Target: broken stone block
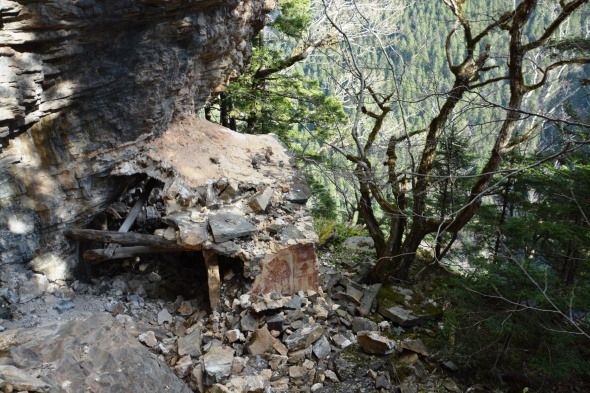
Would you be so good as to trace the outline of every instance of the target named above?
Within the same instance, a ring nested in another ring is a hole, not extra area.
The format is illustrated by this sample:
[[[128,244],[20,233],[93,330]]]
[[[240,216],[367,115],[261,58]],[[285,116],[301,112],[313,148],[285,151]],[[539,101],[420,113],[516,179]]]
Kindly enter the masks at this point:
[[[405,340],[401,342],[401,347],[424,356],[429,356],[430,354],[429,350],[428,349],[419,338],[415,339],[411,339]]]
[[[388,391],[392,388],[391,379],[389,373],[385,372],[379,372],[376,377],[375,380],[375,388],[378,389],[385,389]]]
[[[220,244],[208,242],[206,246],[209,250],[213,251],[221,256],[233,257],[233,256],[241,251],[241,247],[232,241],[226,241],[228,242],[218,243]]]
[[[359,344],[363,349],[366,353],[380,355],[386,355],[391,353],[395,350],[395,345],[394,341],[387,338],[374,331],[360,331],[357,335],[357,340]]]
[[[251,355],[261,355],[273,349],[273,344],[277,339],[272,336],[266,326],[264,326],[261,328],[256,330],[253,335],[247,347],[248,351]]]
[[[208,240],[208,235],[206,223],[202,222],[194,222],[191,218],[193,212],[186,211],[168,215],[162,218],[162,222],[167,224],[178,230],[178,243],[186,247],[198,250],[202,249],[202,245]],[[169,233],[169,237],[173,234]]]
[[[273,189],[270,187],[265,187],[263,190],[257,193],[249,200],[248,204],[254,212],[259,213],[265,211],[273,195]]]
[[[321,338],[316,341],[313,345],[313,346],[312,350],[315,356],[320,360],[322,360],[326,358],[331,352],[331,348],[329,342],[325,336],[322,336]]]
[[[245,370],[244,368],[244,373],[249,375],[254,374],[262,373],[269,369],[269,363],[265,358],[260,355],[256,355],[247,359],[247,364]]]
[[[305,239],[306,238],[304,234],[298,228],[293,225],[286,225],[280,229],[278,233],[280,234],[282,239],[284,243],[288,243],[289,240],[301,239]]]
[[[358,313],[362,316],[366,316],[370,313],[375,299],[382,285],[383,284],[373,284],[368,287],[364,292],[362,297],[360,300],[360,304],[357,308]]]
[[[237,341],[240,339],[241,333],[239,329],[233,329],[225,332],[225,336],[228,341],[228,342],[232,343]]]
[[[191,301],[182,301],[179,306],[178,311],[177,309],[178,314],[184,316],[188,316],[192,314],[193,312],[193,308],[190,302]]]
[[[346,287],[346,294],[352,298],[355,302],[360,303],[360,301],[363,295],[362,287],[358,286],[359,285],[352,282],[350,282]]]
[[[210,385],[223,382],[231,373],[231,369],[235,351],[233,349],[226,347],[215,347],[205,354],[203,358],[205,372],[206,374],[206,381],[208,385]]]
[[[288,355],[288,363],[291,364],[299,364],[304,361],[309,352],[309,348],[305,348],[307,349],[302,349],[289,352]]]
[[[346,239],[343,244],[343,247],[353,251],[371,252],[375,252],[374,240],[370,237],[357,236],[353,236]]]
[[[301,379],[307,371],[308,370],[301,366],[292,366],[290,367],[289,368],[289,374],[290,378],[297,379]]]
[[[47,289],[49,284],[48,280],[45,275],[41,274],[33,274],[29,280],[21,284],[18,290],[20,298],[19,302],[24,303],[34,299],[42,295]]]
[[[196,357],[200,356],[202,352],[201,349],[201,333],[198,329],[196,331],[188,335],[178,338],[177,342],[178,346],[178,354],[181,356],[190,355],[188,356]]]
[[[173,226],[168,226],[168,228],[164,231],[163,236],[165,239],[173,241],[176,240],[177,237],[176,230]]]
[[[247,359],[242,357],[234,357],[233,361],[232,362],[232,370],[231,368],[232,375],[238,375],[242,373],[245,368],[247,364]]]
[[[255,318],[249,312],[245,312],[241,317],[240,324],[242,330],[248,332],[252,332],[256,329],[257,325],[257,322]]]
[[[158,319],[158,325],[161,325],[167,322],[170,323],[173,321],[173,317],[172,316],[168,311],[168,310],[164,308],[158,314],[157,321]]]
[[[378,331],[378,327],[377,324],[370,320],[362,317],[355,317],[352,321],[352,329],[354,333],[358,333],[361,331]]]
[[[256,227],[236,208],[232,207],[228,207],[219,210],[219,211],[209,217],[209,225],[216,243],[222,243],[237,238],[252,235],[257,231]]]
[[[264,392],[267,387],[269,386],[270,382],[259,375],[252,375],[243,377],[236,376],[232,376],[227,384],[231,392],[252,393]]]
[[[226,202],[228,202],[232,200],[237,193],[239,189],[238,183],[235,180],[231,179],[226,179],[227,183],[221,192],[219,196],[220,199]],[[219,186],[219,181],[218,184]]]
[[[285,320],[281,315],[274,315],[267,318],[266,324],[269,330],[273,330],[281,332],[283,331]]]
[[[326,370],[325,373],[324,372],[326,378],[333,382],[338,383],[341,381],[338,378],[338,377],[334,371],[330,370]]]
[[[155,348],[158,344],[158,342],[153,331],[149,331],[147,332],[139,335],[138,339],[147,346],[151,348]]]
[[[381,307],[379,309],[379,313],[384,317],[403,327],[407,327],[418,326],[423,324],[428,321],[436,318],[438,316],[436,314],[428,315],[418,315],[413,312],[398,305],[389,308]]]
[[[284,343],[290,351],[307,348],[311,345],[321,337],[324,331],[320,324],[316,324],[310,325],[308,324],[303,326],[292,334],[284,339]]]
[[[269,366],[270,366],[272,370],[276,370],[280,367],[286,364],[287,360],[288,360],[287,356],[281,355],[276,355],[272,354],[274,355],[270,355]]]
[[[197,392],[201,393],[205,393],[204,369],[204,368],[202,363],[197,363],[193,369],[192,373],[191,374],[191,378],[195,383],[197,388]]]
[[[286,200],[294,203],[301,204],[305,204],[312,194],[311,189],[305,184],[302,183],[298,184],[293,184],[291,185],[288,193],[285,197]]]
[[[283,356],[287,356],[288,352],[288,348],[280,341],[279,340],[275,340],[273,347],[279,354]]]
[[[193,363],[191,357],[189,356],[184,356],[176,362],[174,369],[174,370],[176,374],[177,375],[182,378],[188,375],[190,367],[191,367]]]
[[[335,345],[340,348],[345,348],[351,345],[352,344],[351,340],[342,334],[334,334],[336,335],[332,336],[332,340]]]

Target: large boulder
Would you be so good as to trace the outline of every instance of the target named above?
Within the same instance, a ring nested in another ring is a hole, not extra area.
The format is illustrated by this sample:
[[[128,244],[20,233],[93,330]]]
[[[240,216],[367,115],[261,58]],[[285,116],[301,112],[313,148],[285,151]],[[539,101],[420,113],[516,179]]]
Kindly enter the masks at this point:
[[[101,313],[82,319],[30,328],[13,330],[0,334],[0,351],[7,354],[14,366],[18,367],[19,375],[12,370],[10,375],[24,383],[54,392],[129,392],[166,391],[191,393],[189,387],[171,371],[169,367],[145,347],[109,314]],[[2,373],[8,374],[3,368]]]

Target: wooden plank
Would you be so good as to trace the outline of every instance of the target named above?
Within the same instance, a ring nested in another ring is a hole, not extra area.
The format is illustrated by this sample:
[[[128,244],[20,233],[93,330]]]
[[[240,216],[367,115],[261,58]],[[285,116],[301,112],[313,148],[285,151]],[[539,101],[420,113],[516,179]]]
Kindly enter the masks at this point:
[[[145,188],[143,192],[127,215],[118,232],[128,232],[131,227],[140,213],[143,206],[147,201],[152,190],[157,184],[157,182],[154,178],[150,178],[146,184]]]
[[[116,249],[120,247],[120,245],[112,243],[109,243],[105,249],[104,250],[104,254],[107,256],[113,256],[115,252]]]
[[[147,201],[151,192],[157,183],[155,179],[150,178],[146,184],[143,192],[139,197],[134,205],[127,215],[124,221],[121,225],[118,231],[124,233],[128,232],[140,213],[142,208]],[[107,245],[104,252],[106,256],[112,257],[119,246],[111,243]]]
[[[159,253],[182,252],[187,250],[177,248],[179,249],[145,246],[134,246],[132,247],[120,247],[116,249],[113,255],[108,255],[105,249],[86,250],[83,254],[84,259],[92,264],[99,264],[107,261],[133,257],[137,255],[149,253]]]
[[[124,233],[112,231],[105,231],[86,229],[71,229],[64,231],[65,236],[71,239],[98,242],[113,243],[130,246],[150,246],[174,249],[187,249],[189,248],[180,246],[173,240],[168,240],[161,236],[156,235],[142,234],[132,232]]]
[[[219,269],[218,258],[217,254],[209,250],[204,250],[203,253],[204,258],[207,269],[208,277],[208,284],[209,296],[211,308],[213,310],[219,305],[220,301],[220,276]]]

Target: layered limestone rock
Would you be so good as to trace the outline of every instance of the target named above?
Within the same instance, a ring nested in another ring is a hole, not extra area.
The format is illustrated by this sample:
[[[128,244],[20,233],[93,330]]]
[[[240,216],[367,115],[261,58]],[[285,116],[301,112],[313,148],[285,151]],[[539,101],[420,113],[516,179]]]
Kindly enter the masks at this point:
[[[74,0],[58,1],[6,0],[1,3],[0,56],[0,225],[0,258],[3,263],[33,260],[41,270],[47,266],[58,276],[66,276],[77,260],[76,244],[65,241],[62,230],[73,225],[82,226],[110,204],[129,183],[138,182],[134,176],[116,177],[110,174],[116,164],[133,158],[144,145],[170,128],[171,122],[180,120],[202,106],[211,92],[222,87],[229,77],[239,72],[251,53],[250,39],[264,24],[265,14],[273,8],[272,0]]]

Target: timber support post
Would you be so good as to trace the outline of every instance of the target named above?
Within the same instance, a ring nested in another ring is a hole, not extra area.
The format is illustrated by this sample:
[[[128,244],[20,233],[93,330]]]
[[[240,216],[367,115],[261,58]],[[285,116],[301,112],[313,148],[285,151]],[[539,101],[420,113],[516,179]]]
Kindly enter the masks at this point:
[[[204,250],[203,255],[207,269],[208,283],[209,296],[211,308],[212,310],[216,308],[220,302],[220,275],[219,270],[218,255],[214,252],[210,250]]]

